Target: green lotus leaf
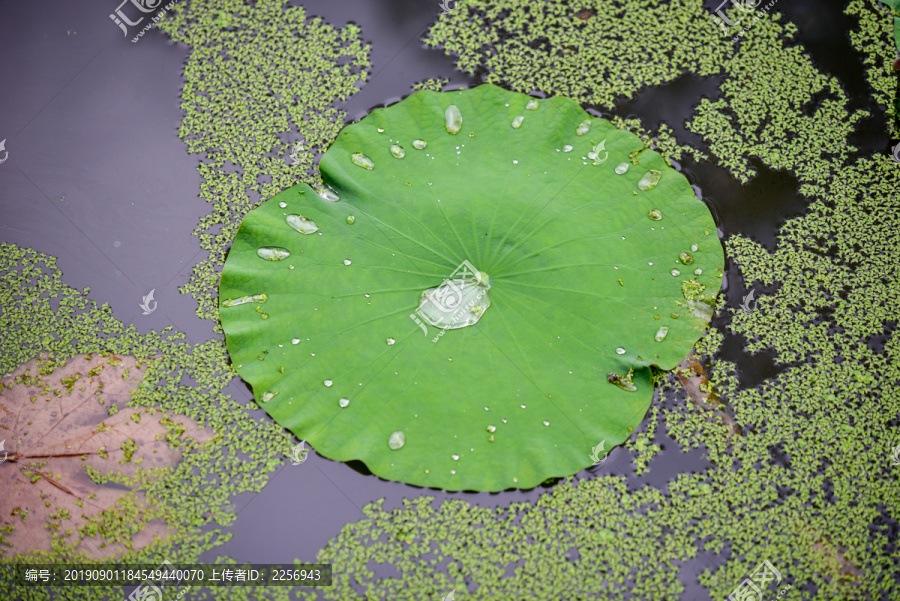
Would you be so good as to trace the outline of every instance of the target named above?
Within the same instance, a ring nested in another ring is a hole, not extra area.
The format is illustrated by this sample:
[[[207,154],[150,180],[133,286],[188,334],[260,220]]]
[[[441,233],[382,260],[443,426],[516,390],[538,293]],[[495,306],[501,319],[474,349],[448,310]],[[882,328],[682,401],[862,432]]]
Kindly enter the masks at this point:
[[[682,360],[705,329],[722,280],[723,253],[712,217],[684,177],[633,135],[589,114],[569,98],[538,99],[486,85],[469,90],[443,93],[423,91],[346,127],[321,160],[320,171],[330,189],[320,193],[303,184],[282,192],[245,216],[226,261],[220,285],[221,317],[233,363],[266,411],[280,424],[311,443],[318,453],[339,461],[360,460],[377,476],[423,486],[455,490],[496,490],[533,487],[548,478],[570,475],[594,463],[593,448],[621,444],[645,415],[653,394],[649,365],[670,369]]]

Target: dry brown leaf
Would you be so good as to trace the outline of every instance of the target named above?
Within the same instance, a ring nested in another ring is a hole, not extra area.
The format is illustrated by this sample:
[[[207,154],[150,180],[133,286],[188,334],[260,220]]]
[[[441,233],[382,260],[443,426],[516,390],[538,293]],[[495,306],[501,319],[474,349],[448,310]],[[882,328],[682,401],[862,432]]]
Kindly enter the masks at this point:
[[[740,436],[742,432],[731,416],[725,409],[724,403],[719,400],[707,376],[705,369],[693,351],[678,365],[675,371],[679,380],[691,401],[700,409],[719,419],[730,429],[732,434]]]
[[[117,472],[136,481],[159,477],[161,470],[178,464],[182,452],[166,443],[167,427],[176,427],[183,442],[188,436],[201,445],[213,434],[184,416],[170,415],[144,408],[123,408],[144,376],[133,356],[79,355],[55,370],[46,360],[34,359],[0,381],[0,440],[4,441],[6,460],[0,466],[0,554],[17,555],[33,551],[50,551],[52,539],[59,539],[75,551],[97,559],[113,557],[127,550],[140,548],[171,533],[162,517],[165,508],[148,500],[143,492],[118,483],[97,484],[88,474],[92,467],[101,477]],[[95,536],[83,531],[88,522],[110,512],[121,512],[130,531],[129,544],[108,541],[102,532]],[[111,405],[121,409],[110,416]]]

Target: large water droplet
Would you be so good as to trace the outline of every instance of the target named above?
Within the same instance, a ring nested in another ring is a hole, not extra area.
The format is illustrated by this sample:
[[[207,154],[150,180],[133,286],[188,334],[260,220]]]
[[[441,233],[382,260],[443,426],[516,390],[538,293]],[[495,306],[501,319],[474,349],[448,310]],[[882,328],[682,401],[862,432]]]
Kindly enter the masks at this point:
[[[414,139],[416,140],[413,140],[412,144],[415,149],[421,150],[426,148],[427,146],[427,142],[423,140],[419,139]]]
[[[279,247],[262,247],[257,250],[257,255],[264,260],[273,261],[279,261],[289,257],[291,253],[287,249]]]
[[[615,173],[621,175],[626,173],[629,169],[629,165],[627,162],[623,162],[618,165],[614,168]]]
[[[282,201],[283,202],[279,202],[279,207],[281,208],[285,208],[287,207],[287,203]]]
[[[686,252],[682,252],[679,256],[679,260],[680,260],[682,264],[688,265],[693,263],[694,259],[691,254]]]
[[[342,261],[345,266],[347,266],[351,265],[352,261],[348,259],[346,259]]]
[[[292,344],[295,345],[299,344],[300,343],[300,339],[298,338],[293,338],[291,341]]]
[[[491,304],[487,274],[479,272],[468,277],[446,280],[438,287],[425,290],[422,294],[417,313],[422,319],[431,325],[443,329],[457,329],[475,324]]]
[[[653,220],[658,221],[662,219],[662,216],[660,210],[656,209],[652,209],[648,214],[649,219]]]
[[[349,404],[350,402],[349,398],[343,397],[344,398],[340,398],[338,402],[340,407],[342,408],[346,408]]]
[[[493,425],[488,425],[487,427],[487,431],[490,433],[492,433],[496,431],[496,427]]]
[[[268,297],[266,293],[244,296],[234,299],[229,299],[222,302],[222,307],[230,307],[248,303],[265,303]]]
[[[318,188],[316,190],[317,194],[325,200],[331,202],[336,202],[339,200],[339,196],[335,192],[329,188]]]
[[[580,136],[586,134],[590,131],[591,127],[591,119],[584,119],[579,125],[576,130],[576,135]]]
[[[512,128],[516,129],[520,128],[524,120],[524,116],[516,116],[511,123]]]
[[[393,450],[397,450],[404,446],[405,442],[405,434],[401,431],[394,431],[389,437],[388,444],[389,448]]]
[[[668,326],[661,326],[657,331],[655,335],[655,341],[659,342],[663,341],[666,337],[669,330]]]
[[[333,385],[333,381],[329,379],[327,379],[323,381],[324,386],[326,387],[330,387]]]
[[[539,101],[536,99],[532,99],[527,103],[526,108],[528,110],[535,110],[537,109],[539,105]]]
[[[272,399],[280,393],[276,392],[269,391],[269,392],[264,393],[261,398],[261,402],[266,403],[272,400]]]
[[[698,276],[701,275],[702,275],[703,272],[701,268],[698,268],[694,270],[694,274]]]
[[[460,131],[463,119],[459,108],[455,105],[450,105],[445,112],[446,129],[449,133],[454,135]]]
[[[317,232],[319,228],[317,226],[314,221],[301,215],[292,214],[286,216],[285,219],[286,223],[293,229],[302,234],[311,234]]]
[[[391,346],[395,344],[396,342],[394,338],[387,338],[386,340],[386,344],[389,346]]]
[[[550,422],[546,420],[545,420],[542,422],[544,426],[549,426],[550,424]]]
[[[452,454],[451,457],[454,461],[458,461],[459,459],[459,455],[455,454]]]
[[[622,348],[624,347],[619,347],[616,349],[616,353],[621,355],[626,353],[626,349]]]
[[[356,219],[354,215],[348,215],[346,218],[346,222],[351,225],[354,224]]]
[[[638,181],[638,188],[643,191],[649,190],[655,187],[659,182],[661,178],[661,171],[651,169]]]
[[[679,276],[681,274],[680,270],[673,268],[671,271],[671,275],[675,277]]]
[[[403,158],[405,155],[405,150],[400,145],[395,144],[390,147],[390,151],[393,157],[399,159]]]
[[[697,252],[698,248],[699,248],[697,244],[695,243],[696,244],[692,244],[691,249],[692,252]]]
[[[365,169],[370,170],[374,169],[374,163],[371,158],[366,155],[362,153],[355,153],[351,155],[351,159],[354,164]]]
[[[573,146],[569,145],[564,145],[562,149],[562,151],[567,153],[572,151],[573,150]]]

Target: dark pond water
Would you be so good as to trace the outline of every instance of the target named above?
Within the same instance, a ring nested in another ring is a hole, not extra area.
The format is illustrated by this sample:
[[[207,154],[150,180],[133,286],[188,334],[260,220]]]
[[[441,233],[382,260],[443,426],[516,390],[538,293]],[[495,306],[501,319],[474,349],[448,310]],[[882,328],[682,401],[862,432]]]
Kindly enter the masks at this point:
[[[172,325],[196,344],[213,336],[209,324],[195,317],[195,300],[178,292],[202,254],[192,231],[209,208],[199,197],[198,156],[188,155],[176,132],[180,122],[179,95],[186,52],[154,30],[134,45],[107,18],[115,2],[46,0],[39,3],[1,3],[0,34],[4,59],[0,64],[0,139],[6,138],[10,158],[0,166],[0,239],[55,256],[69,286],[91,288],[91,299],[111,305],[115,317],[146,332]],[[546,489],[492,493],[446,493],[385,481],[365,473],[365,468],[331,461],[313,454],[303,465],[293,467],[286,461],[262,492],[235,499],[238,515],[231,542],[206,554],[204,561],[226,554],[239,562],[280,563],[315,560],[315,553],[346,524],[361,519],[363,505],[385,496],[385,507],[399,507],[402,499],[426,495],[441,499],[458,498],[489,507],[537,499]],[[310,13],[338,26],[355,21],[372,45],[372,78],[358,94],[342,106],[352,120],[363,117],[373,106],[394,102],[409,93],[412,83],[432,77],[446,77],[452,85],[474,85],[479,82],[456,71],[450,58],[422,46],[420,39],[440,11],[437,0],[313,0],[302,3]],[[716,166],[686,161],[681,166],[715,212],[723,235],[741,232],[774,249],[776,229],[788,218],[803,212],[806,205],[791,176],[755,165],[761,175],[745,187]],[[841,14],[843,2],[782,1],[777,8],[800,27],[800,40],[810,51],[819,67],[840,77],[853,99],[853,107],[879,112],[868,100],[862,70],[845,34],[852,21]],[[649,89],[615,108],[616,115],[638,115],[649,129],[667,121],[680,139],[704,146],[682,126],[702,96],[715,96],[719,81],[685,76],[668,85]],[[702,451],[681,454],[660,428],[656,443],[665,447],[645,477],[634,476],[628,451],[616,449],[600,469],[578,475],[616,474],[625,476],[633,488],[649,484],[663,488],[673,474],[707,468]],[[753,387],[779,371],[766,353],[747,355],[742,338],[728,335],[722,357],[737,364],[743,385]],[[885,152],[889,143],[876,116],[863,123],[854,139],[861,155]],[[701,601],[709,597],[696,583],[696,574],[723,558],[701,556],[683,566],[684,600]],[[731,306],[739,306],[746,289],[733,265],[728,267],[726,295]],[[150,315],[141,315],[140,299],[153,288],[159,309]],[[228,392],[238,399],[253,402],[246,386],[233,382]]]

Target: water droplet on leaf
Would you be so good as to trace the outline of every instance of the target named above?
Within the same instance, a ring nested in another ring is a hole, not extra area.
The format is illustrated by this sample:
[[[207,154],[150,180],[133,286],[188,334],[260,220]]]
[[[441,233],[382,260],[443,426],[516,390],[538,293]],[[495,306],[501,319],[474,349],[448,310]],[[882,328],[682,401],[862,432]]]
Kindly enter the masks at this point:
[[[266,293],[244,296],[234,299],[229,299],[222,302],[222,306],[227,307],[235,306],[247,303],[265,303],[268,297]]]
[[[460,131],[463,119],[459,108],[455,105],[450,105],[445,112],[445,123],[447,132],[454,135]]]
[[[649,219],[657,221],[661,220],[662,218],[661,212],[657,209],[653,209],[649,211],[648,215]]]
[[[687,265],[693,263],[694,259],[691,254],[686,252],[682,252],[679,256],[679,260],[680,260],[682,264]]]
[[[629,165],[627,162],[623,162],[616,166],[614,170],[616,174],[620,175],[624,174],[628,171],[629,167]]]
[[[649,190],[655,187],[659,182],[661,178],[661,171],[651,169],[638,181],[638,188],[643,191]]]
[[[346,408],[349,404],[350,402],[349,398],[343,397],[344,398],[340,398],[338,402],[340,407],[342,408]]]
[[[329,379],[327,379],[323,381],[324,386],[326,387],[330,387],[333,385],[333,381]]]
[[[394,345],[396,341],[395,340],[394,338],[388,338],[386,339],[386,343],[389,347],[390,346]]]
[[[580,136],[585,134],[589,132],[591,128],[591,119],[584,119],[579,125],[576,130],[576,135]]]
[[[287,249],[279,247],[262,247],[257,250],[257,255],[264,260],[273,261],[279,261],[289,257],[291,253]]]
[[[624,354],[626,353],[626,349],[623,348],[623,347],[619,347],[616,349],[616,353],[620,355]]]
[[[346,218],[346,222],[351,225],[355,223],[355,219],[356,220],[354,215],[348,215]]]
[[[390,147],[390,151],[393,157],[398,159],[402,159],[405,155],[405,150],[399,144],[395,144]]]
[[[278,392],[274,392],[271,391],[264,393],[261,398],[261,402],[266,403],[270,401],[276,396],[278,395]]]
[[[319,196],[325,200],[331,202],[336,202],[339,200],[339,196],[332,190],[328,188],[320,188],[315,190]]]
[[[524,120],[524,116],[519,116],[515,117],[511,123],[512,128],[516,129],[520,128]]]
[[[479,272],[476,277],[447,280],[437,287],[425,290],[422,294],[420,304],[416,312],[425,321],[431,325],[443,329],[457,329],[475,324],[491,304],[486,275]]]
[[[365,169],[370,170],[374,170],[374,163],[371,158],[364,154],[360,153],[355,153],[351,155],[351,159],[354,164]]]
[[[404,446],[405,442],[405,434],[401,431],[396,431],[391,434],[389,438],[388,443],[389,448],[393,450],[397,450]]]
[[[292,214],[285,217],[286,223],[292,228],[302,234],[311,234],[317,232],[319,228],[317,226],[314,221],[302,216],[303,215]]]
[[[536,99],[530,99],[526,106],[527,111],[528,110],[535,110],[537,109],[539,105],[539,101]]]
[[[415,149],[421,150],[426,148],[427,146],[427,142],[423,140],[419,139],[414,139],[416,140],[413,140],[412,144]]]
[[[667,326],[661,326],[657,331],[655,335],[655,341],[659,342],[663,341],[666,337],[669,329]]]

